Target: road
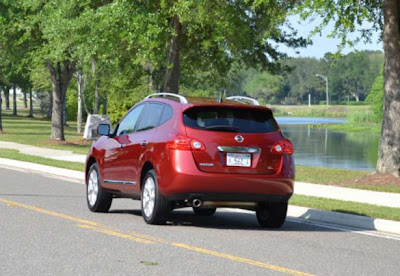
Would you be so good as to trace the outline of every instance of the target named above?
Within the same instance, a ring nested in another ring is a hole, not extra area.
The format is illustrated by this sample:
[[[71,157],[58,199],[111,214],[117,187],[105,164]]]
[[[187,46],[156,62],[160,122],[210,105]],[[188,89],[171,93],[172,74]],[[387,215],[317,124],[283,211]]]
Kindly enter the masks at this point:
[[[208,218],[194,216],[191,209],[175,210],[169,218],[168,224],[163,226],[146,225],[141,216],[139,202],[127,199],[114,200],[111,211],[105,214],[90,212],[86,205],[84,184],[0,167],[0,275],[186,275],[376,275],[397,275],[400,268],[400,237],[386,235],[382,233],[357,231],[348,231],[335,227],[305,223],[289,218],[281,229],[270,231],[259,227],[254,214],[225,209]]]

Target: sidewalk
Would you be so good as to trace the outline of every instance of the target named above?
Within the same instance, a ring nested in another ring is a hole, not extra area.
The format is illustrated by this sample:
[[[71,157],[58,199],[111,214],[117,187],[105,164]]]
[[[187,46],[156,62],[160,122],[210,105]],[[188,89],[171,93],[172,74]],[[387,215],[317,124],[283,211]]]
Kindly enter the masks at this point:
[[[76,154],[71,151],[59,150],[39,147],[16,143],[12,142],[8,142],[0,141],[0,148],[8,149],[12,149],[19,150],[19,152],[23,154],[37,156],[52,159],[64,161],[74,162],[85,163],[86,159],[86,155]]]

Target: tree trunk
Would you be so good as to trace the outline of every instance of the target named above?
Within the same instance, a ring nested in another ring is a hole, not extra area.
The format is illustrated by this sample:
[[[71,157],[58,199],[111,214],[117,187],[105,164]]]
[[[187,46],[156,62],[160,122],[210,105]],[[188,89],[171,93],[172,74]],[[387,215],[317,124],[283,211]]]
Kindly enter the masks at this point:
[[[384,24],[383,39],[385,56],[384,73],[384,101],[383,118],[379,151],[379,155],[377,165],[377,172],[382,173],[392,173],[398,176],[400,175],[400,3],[396,0],[386,0],[383,2]]]
[[[100,103],[100,97],[99,93],[100,81],[98,78],[97,67],[97,59],[94,57],[92,57],[92,69],[93,75],[95,82],[95,92],[94,107],[93,112],[94,114],[98,114]]]
[[[80,69],[80,71],[78,71],[76,77],[77,77],[78,95],[78,101],[77,120],[77,133],[82,133],[82,122],[83,118],[82,106],[84,103],[84,99],[83,94],[86,88],[87,84],[87,83],[83,75],[83,73]],[[85,107],[86,109],[86,104]]]
[[[2,101],[1,90],[0,93],[0,134],[1,134],[3,130],[2,123]]]
[[[169,36],[167,44],[167,67],[165,72],[163,92],[179,93],[180,64],[179,54],[180,48],[180,43],[182,32],[182,25],[179,20],[178,16],[174,16],[171,21],[171,24],[175,32]]]
[[[29,115],[28,117],[32,118],[34,117],[33,112],[33,101],[32,88],[33,87],[29,86],[29,92],[30,106],[30,110]]]
[[[10,102],[9,95],[10,87],[8,86],[6,86],[4,91],[5,101],[5,108],[6,110],[10,110]]]
[[[82,85],[83,80],[82,74],[83,74],[81,70],[79,70],[77,74],[77,79],[78,97],[78,101],[77,120],[77,133],[81,133],[82,131]]]
[[[15,84],[13,84],[13,111],[12,115],[17,116],[17,106],[16,91],[17,89]]]
[[[56,140],[65,141],[64,130],[64,124],[63,126],[64,118],[64,108],[65,98],[68,86],[72,78],[75,67],[75,63],[68,60],[61,62],[57,62],[56,67],[54,67],[53,63],[48,61],[47,65],[50,72],[50,78],[52,83],[53,91],[52,121],[51,134],[50,140]]]
[[[52,117],[53,101],[53,92],[51,91],[48,92],[49,96],[49,102],[50,104],[46,118],[49,119],[53,118]]]
[[[24,108],[28,109],[26,108],[28,108],[27,101],[27,91],[25,90],[21,91],[23,92],[23,98]]]
[[[107,113],[107,95],[106,91],[104,91],[103,96],[103,102],[102,115],[106,115]]]
[[[63,110],[63,124],[64,126],[68,126],[67,121],[67,108],[66,97],[64,97]]]

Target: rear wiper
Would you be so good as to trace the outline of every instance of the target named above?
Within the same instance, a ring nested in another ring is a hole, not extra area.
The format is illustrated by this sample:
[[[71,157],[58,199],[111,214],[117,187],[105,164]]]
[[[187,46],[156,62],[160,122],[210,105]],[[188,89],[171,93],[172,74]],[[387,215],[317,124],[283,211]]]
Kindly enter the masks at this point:
[[[224,125],[213,125],[215,126],[211,126],[205,127],[205,129],[210,130],[222,131],[231,132],[239,132],[239,128],[234,126]]]

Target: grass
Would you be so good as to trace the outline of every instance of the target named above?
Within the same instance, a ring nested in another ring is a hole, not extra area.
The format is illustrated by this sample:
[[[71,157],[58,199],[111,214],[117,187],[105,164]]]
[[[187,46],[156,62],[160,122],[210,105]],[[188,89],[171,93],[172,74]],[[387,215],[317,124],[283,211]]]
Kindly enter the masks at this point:
[[[5,158],[28,162],[56,167],[80,171],[84,171],[85,164],[81,163],[75,162],[62,161],[46,158],[35,156],[23,154],[19,153],[18,150],[10,149],[0,149],[0,156],[1,158]]]
[[[296,181],[324,184],[331,185],[340,183],[347,180],[353,180],[360,177],[370,173],[365,171],[349,170],[339,169],[316,167],[300,166],[296,166]]]
[[[366,132],[379,134],[381,131],[381,124],[374,122],[374,116],[369,105],[354,106],[344,105],[336,105],[330,106],[318,105],[314,105],[310,107],[306,105],[298,105],[288,106],[274,105],[269,107],[274,111],[274,116],[279,116],[286,117],[284,116],[297,117],[318,117],[341,118],[346,118],[349,122],[342,124],[317,124],[312,126],[318,128],[322,127],[330,129],[330,130],[350,132]]]
[[[384,219],[400,221],[400,208],[394,208],[379,206],[368,204],[344,201],[323,198],[295,195],[290,199],[290,204],[300,206],[317,209],[345,213],[358,215]]]
[[[362,114],[367,112],[370,110],[370,106],[363,105],[361,106],[335,105],[328,106],[322,105],[313,105],[310,107],[307,105],[273,105],[269,106],[273,111],[275,116],[305,117],[319,117],[342,118],[346,118],[349,113],[358,113]]]
[[[339,124],[325,124],[317,126],[327,128],[331,130],[337,131],[348,132],[360,132],[380,134],[381,132],[381,124],[379,123],[367,122],[359,123],[347,122],[349,123]]]
[[[382,183],[381,185],[366,185],[354,184],[354,180],[361,178],[363,176],[370,174],[371,172],[367,171],[363,171],[351,170],[328,168],[316,167],[300,166],[296,166],[296,181],[312,183],[316,183],[324,185],[332,185],[350,188],[383,192],[400,193],[400,186],[396,185]]]
[[[68,122],[69,127],[64,127],[66,142],[56,142],[50,141],[51,125],[50,120],[45,119],[35,110],[34,114],[35,118],[28,118],[29,109],[18,109],[18,116],[12,116],[12,111],[8,110],[3,110],[2,115],[3,129],[4,133],[0,135],[0,140],[25,144],[41,147],[51,148],[65,150],[69,150],[79,154],[86,154],[91,144],[91,141],[83,141],[83,134],[76,134],[76,122]]]

